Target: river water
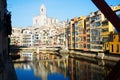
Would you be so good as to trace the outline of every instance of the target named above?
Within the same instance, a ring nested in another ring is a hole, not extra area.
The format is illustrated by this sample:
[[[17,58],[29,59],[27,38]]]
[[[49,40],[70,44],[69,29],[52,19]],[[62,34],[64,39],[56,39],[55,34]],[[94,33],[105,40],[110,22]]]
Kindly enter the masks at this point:
[[[111,71],[113,67],[116,63],[116,62],[100,60],[95,59],[81,56],[80,58],[69,58],[71,57],[67,58],[54,59],[40,60],[34,60],[31,62],[20,62],[14,63],[15,69],[17,76],[18,80],[104,80],[105,76]]]

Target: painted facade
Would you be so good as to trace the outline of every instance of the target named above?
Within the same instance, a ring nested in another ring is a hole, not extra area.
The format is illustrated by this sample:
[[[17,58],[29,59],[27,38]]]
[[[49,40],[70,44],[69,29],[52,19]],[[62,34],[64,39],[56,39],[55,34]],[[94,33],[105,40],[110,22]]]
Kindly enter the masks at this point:
[[[103,45],[103,49],[105,53],[119,54],[120,54],[120,34],[118,32],[111,23],[107,20],[106,20],[102,22],[103,26],[102,27],[102,31],[103,43],[104,41]],[[115,11],[117,16],[120,18],[120,5],[116,6],[113,6],[111,7],[113,11]]]
[[[99,10],[94,12],[92,12],[87,16],[76,17],[70,20],[68,25],[68,21],[66,24],[66,22],[60,23],[60,22],[56,24],[56,21],[53,20],[53,23],[50,23],[50,25],[46,15],[46,8],[43,4],[40,9],[40,14],[38,18],[37,16],[33,18],[33,27],[24,29],[25,30],[29,29],[30,30],[31,32],[31,36],[29,36],[29,39],[31,39],[27,42],[31,41],[31,44],[28,46],[45,46],[49,47],[50,46],[54,47],[59,45],[60,46],[68,46],[68,49],[71,50],[79,50],[84,51],[99,52],[104,51],[104,43],[108,42],[113,45],[114,46],[114,42],[119,42],[119,40],[116,40],[114,41],[111,43],[110,42],[109,40],[111,33],[117,37],[118,33],[116,29],[114,27],[104,16]],[[120,5],[114,7],[110,7],[115,11],[119,18],[120,14]],[[26,39],[24,38],[28,39],[28,37],[26,38],[26,34],[22,33],[22,41],[21,43],[25,44],[23,39]],[[114,49],[117,50],[118,46]],[[120,43],[115,43],[116,45]],[[65,25],[67,24],[67,26]],[[40,17],[41,16],[43,17]],[[46,23],[47,22],[49,23]],[[41,26],[43,27],[40,27]],[[118,37],[119,39],[119,36]]]
[[[112,32],[109,36],[109,41],[105,42],[103,46],[103,49],[105,53],[119,54],[120,54],[120,34],[114,34]]]
[[[85,21],[86,17],[84,16],[82,16],[78,18],[78,33],[79,37],[78,38],[79,42],[78,40],[79,44],[78,42],[79,48],[79,50],[84,50],[85,52],[86,48],[86,26]]]
[[[90,51],[90,20],[89,22],[90,18],[88,15],[86,18],[85,25],[86,23],[86,51]]]
[[[94,52],[102,51],[102,41],[101,32],[102,24],[101,26],[102,16],[103,16],[101,12],[99,11],[95,11],[97,12],[92,12],[90,15],[90,46],[91,44],[90,50]]]
[[[22,39],[22,46],[33,46],[33,41],[34,37],[31,30],[23,30]]]
[[[75,18],[71,19],[69,25],[68,30],[69,28],[68,41],[68,49],[73,50],[75,49],[75,23],[77,20],[76,16]]]
[[[17,28],[12,28],[12,35],[10,36],[11,40],[11,41],[10,45],[14,45],[19,46],[22,44],[21,39],[22,41],[21,37],[21,33],[22,31],[21,30],[23,29]]]

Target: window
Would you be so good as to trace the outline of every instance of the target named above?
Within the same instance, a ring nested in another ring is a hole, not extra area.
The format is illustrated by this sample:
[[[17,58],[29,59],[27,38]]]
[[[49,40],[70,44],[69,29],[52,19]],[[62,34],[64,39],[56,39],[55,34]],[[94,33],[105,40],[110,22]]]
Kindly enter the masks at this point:
[[[82,21],[79,21],[79,25],[82,25]]]
[[[90,49],[90,45],[87,45],[87,48]]]
[[[78,44],[75,44],[75,48],[78,48]]]
[[[92,17],[91,18],[91,22],[95,20],[95,16],[94,16]]]
[[[86,41],[86,37],[82,38],[85,40],[83,41]]]
[[[90,42],[90,39],[87,39],[87,42]]]
[[[79,40],[82,41],[82,37],[80,37]]]
[[[90,27],[90,24],[86,24],[86,27]]]
[[[97,49],[102,49],[102,46],[98,46]]]
[[[78,30],[78,26],[75,26],[75,30]]]
[[[119,52],[119,44],[117,44],[117,51],[115,52]]]
[[[102,26],[104,26],[108,25],[108,21],[103,21],[102,24]]]
[[[79,25],[78,24],[77,20],[75,23],[75,26]]]
[[[102,28],[102,32],[108,32],[108,28],[104,28],[103,30]]]
[[[75,47],[75,44],[72,44],[72,47]]]
[[[84,44],[84,48],[86,48],[86,44]]]
[[[108,37],[103,37],[102,41],[104,42],[108,41]]]
[[[75,41],[78,42],[78,37],[77,38],[76,36]]]
[[[99,14],[97,17],[96,15],[96,20],[100,20],[101,18],[101,16]]]
[[[87,23],[89,21],[89,17],[87,17],[86,20]]]
[[[97,22],[95,23],[96,27],[97,27],[101,25],[100,22]]]
[[[76,30],[75,34],[78,35],[78,32]]]
[[[83,47],[81,43],[79,46],[81,49]]]
[[[112,53],[113,51],[113,44],[111,45],[112,49]]]
[[[76,33],[72,32],[72,36],[75,36],[75,34]]]
[[[83,26],[81,26],[80,25],[79,30],[83,30]]]
[[[74,38],[72,38],[72,41],[74,41]]]
[[[116,37],[114,34],[113,38],[115,39]]]

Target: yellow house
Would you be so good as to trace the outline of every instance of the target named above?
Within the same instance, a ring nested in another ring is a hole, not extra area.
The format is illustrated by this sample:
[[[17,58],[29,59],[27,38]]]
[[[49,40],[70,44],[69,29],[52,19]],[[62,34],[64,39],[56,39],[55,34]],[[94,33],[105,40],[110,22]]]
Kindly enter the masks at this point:
[[[106,52],[104,53],[109,53],[120,54],[120,33],[119,35],[117,31],[112,24],[106,19],[103,21],[102,22],[102,40],[104,44],[103,45],[103,50]],[[115,11],[119,18],[120,16],[120,5],[114,7],[113,6],[111,7],[113,11]]]
[[[120,10],[120,5],[116,6],[111,6],[111,9],[114,11]]]
[[[70,24],[69,22],[69,26],[68,30],[69,28],[68,41],[68,46],[69,44],[68,48],[71,50],[74,50],[75,48],[75,23],[77,20],[76,16],[75,18],[71,19]]]
[[[87,44],[86,39],[86,28],[85,21],[86,17],[84,16],[82,16],[78,18],[78,34],[79,32],[78,37],[79,41],[78,42],[79,47],[77,48],[80,50],[86,50],[86,42]]]
[[[102,38],[102,41],[103,43],[108,41],[109,35],[112,31],[114,34],[115,29],[111,23],[106,19],[107,20],[102,21],[102,31],[101,29],[102,33],[102,36],[101,34]]]
[[[115,29],[113,25],[103,16],[102,19],[103,17],[102,22],[102,41],[105,42],[106,42],[108,38],[110,33],[113,32],[114,34],[115,30]],[[118,14],[118,12],[116,11],[120,11],[120,5],[116,6],[111,6],[111,9],[116,12],[117,12],[116,14]],[[119,15],[117,16],[120,16],[120,12]]]
[[[86,51],[90,51],[90,17],[88,15],[86,18],[85,24],[86,22],[86,43],[87,41],[86,46]]]
[[[106,52],[104,53],[109,53],[120,54],[120,34],[110,34],[110,38],[109,39],[110,41],[104,43],[103,48],[103,50]]]

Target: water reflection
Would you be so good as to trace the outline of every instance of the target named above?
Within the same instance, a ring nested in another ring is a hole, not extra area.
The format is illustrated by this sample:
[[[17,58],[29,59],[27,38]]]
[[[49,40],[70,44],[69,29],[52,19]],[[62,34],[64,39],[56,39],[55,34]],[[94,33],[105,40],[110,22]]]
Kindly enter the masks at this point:
[[[31,63],[15,63],[15,65],[14,65],[16,69],[16,73],[18,78],[18,80],[42,80],[40,78],[35,76],[34,73],[33,64]]]
[[[115,62],[99,60],[94,59],[93,61],[91,58],[91,62],[88,58],[77,59],[71,58],[66,59],[68,58],[62,59],[61,57],[60,59],[56,59],[40,60],[36,60],[32,62],[24,63],[15,63],[16,72],[18,77],[18,80],[104,80],[105,76],[110,72],[112,67],[116,64]]]
[[[56,80],[61,79],[59,80],[64,80],[68,77],[66,75],[66,71],[67,67],[65,63],[64,65],[65,61],[64,60],[62,61],[58,60],[54,61],[47,60],[49,61],[44,61],[34,62],[34,69],[35,71],[34,72],[36,76],[41,77],[42,80],[54,80],[54,79]]]
[[[16,69],[16,74],[17,72],[18,78],[19,80],[23,80],[24,79],[20,77],[24,76],[25,77],[24,80],[39,80],[37,79],[44,80],[69,80],[69,76],[67,74],[68,70],[67,72],[68,64],[68,59],[49,59],[47,60],[37,60],[32,62],[24,63],[16,63],[14,64]],[[24,74],[21,74],[22,73]]]
[[[69,64],[71,61],[71,64],[67,67],[69,67],[68,70],[69,68],[69,73],[71,77],[69,78],[72,80],[104,80],[104,79],[108,74],[111,70],[111,68],[116,64],[113,62],[110,63],[114,63],[112,65],[107,63],[109,63],[109,61],[97,60],[89,61],[83,60],[79,60],[72,58],[70,58],[69,60]],[[110,65],[108,66],[106,68],[106,65]]]

